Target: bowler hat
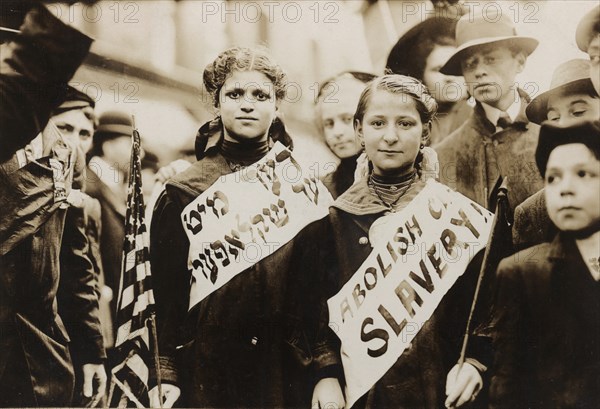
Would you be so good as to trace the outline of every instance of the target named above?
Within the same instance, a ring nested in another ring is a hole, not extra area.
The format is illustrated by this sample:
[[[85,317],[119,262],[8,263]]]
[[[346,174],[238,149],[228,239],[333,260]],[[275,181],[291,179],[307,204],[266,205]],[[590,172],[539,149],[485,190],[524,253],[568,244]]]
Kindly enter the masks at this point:
[[[442,74],[462,76],[461,61],[473,47],[489,44],[506,45],[515,45],[528,55],[532,53],[536,48],[539,42],[534,38],[517,35],[516,29],[509,17],[503,14],[498,20],[494,21],[490,20],[487,16],[481,16],[473,17],[468,14],[460,18],[456,27],[456,36],[457,50],[440,70]]]
[[[548,160],[551,153],[556,147],[567,144],[581,143],[585,145],[596,154],[596,156],[600,155],[600,121],[583,121],[567,127],[560,127],[550,122],[543,123],[539,133],[538,144],[536,148],[535,156],[536,164],[541,175],[545,176]]]
[[[131,136],[133,132],[133,123],[130,115],[120,111],[107,111],[100,116],[98,120],[98,126],[94,135],[94,142],[100,144],[105,141],[125,136]]]
[[[576,30],[576,43],[580,50],[587,52],[590,42],[594,36],[600,32],[599,28],[600,24],[600,5],[594,8],[587,13],[579,23]]]
[[[526,109],[526,115],[530,121],[539,124],[547,119],[547,108],[548,100],[552,95],[569,91],[572,93],[587,93],[594,94],[595,92],[590,77],[590,61],[582,59],[573,59],[562,64],[557,67],[553,74],[549,90],[539,95],[533,99]]]

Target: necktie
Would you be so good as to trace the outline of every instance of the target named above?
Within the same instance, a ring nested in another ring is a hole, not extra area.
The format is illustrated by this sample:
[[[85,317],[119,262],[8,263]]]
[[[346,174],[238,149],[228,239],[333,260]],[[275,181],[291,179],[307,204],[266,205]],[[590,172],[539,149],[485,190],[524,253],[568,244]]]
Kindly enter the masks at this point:
[[[510,117],[506,112],[502,112],[497,122],[497,127],[504,129],[511,125],[512,123],[512,121]]]

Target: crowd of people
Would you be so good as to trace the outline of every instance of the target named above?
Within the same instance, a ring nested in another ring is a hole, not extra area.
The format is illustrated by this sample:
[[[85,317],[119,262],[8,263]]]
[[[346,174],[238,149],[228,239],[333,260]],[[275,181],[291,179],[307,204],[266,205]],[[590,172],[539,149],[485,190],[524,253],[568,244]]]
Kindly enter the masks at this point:
[[[386,373],[351,407],[358,408],[600,408],[600,7],[594,7],[578,24],[575,42],[590,58],[570,60],[555,68],[550,89],[532,98],[514,80],[538,45],[538,39],[518,35],[512,21],[504,15],[494,22],[483,17],[427,18],[402,36],[391,50],[383,75],[348,70],[322,82],[315,103],[316,122],[324,143],[340,161],[338,167],[320,181],[307,177],[300,183],[277,177],[276,164],[287,160],[302,173],[302,166],[293,160],[294,136],[289,134],[278,112],[285,97],[287,75],[265,48],[232,47],[219,54],[203,71],[203,86],[211,96],[216,117],[199,128],[193,153],[158,170],[157,158],[148,151],[144,159],[151,269],[156,312],[158,364],[150,373],[147,397],[150,407],[348,408],[343,344],[329,320],[327,300],[337,294],[381,244],[388,226],[433,182],[448,186],[482,208],[497,211],[499,177],[508,181],[507,227],[502,248],[474,315],[471,310],[485,256],[479,252]],[[92,39],[55,18],[43,2],[20,2],[23,21],[19,30],[1,28],[0,135],[0,407],[106,406],[125,233],[128,165],[134,124],[128,114],[112,110],[97,116],[93,98],[67,84],[89,51]],[[270,229],[286,227],[289,237],[251,262],[240,256],[247,236],[256,244]],[[269,208],[257,196],[230,203],[227,194],[249,183],[249,168],[278,201]],[[298,217],[283,191],[305,196],[310,201]],[[222,230],[227,244],[215,241],[196,255],[197,241]],[[225,217],[233,208],[259,212],[250,223]],[[418,294],[407,295],[395,290],[409,312],[423,303]],[[211,211],[223,224],[202,224]],[[363,342],[376,336],[362,325]],[[420,280],[431,293],[432,281],[427,274]],[[195,207],[196,227],[186,216]],[[393,329],[402,330],[385,309]],[[358,286],[353,296],[358,305],[361,296]],[[465,350],[465,327],[471,339]],[[327,90],[334,86],[335,101]],[[444,275],[438,258],[437,273]]]

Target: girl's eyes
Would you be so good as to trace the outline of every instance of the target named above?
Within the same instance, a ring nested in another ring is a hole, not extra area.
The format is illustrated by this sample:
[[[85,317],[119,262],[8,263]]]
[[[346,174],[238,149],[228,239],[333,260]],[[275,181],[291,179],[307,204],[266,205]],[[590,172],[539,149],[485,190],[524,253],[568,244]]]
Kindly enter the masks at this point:
[[[256,94],[256,96],[257,100],[262,101],[266,101],[269,97],[268,95],[261,92],[260,92]]]
[[[385,123],[384,121],[380,120],[376,120],[371,122],[371,125],[376,128],[382,127]]]
[[[553,175],[546,175],[546,183],[548,184],[552,184],[560,179],[557,177],[559,176],[551,174]]]
[[[240,93],[237,91],[227,92],[227,96],[232,99],[237,99],[241,97],[241,93]]]
[[[413,126],[414,125],[410,122],[406,121],[401,121],[397,124],[404,129],[407,129]]]

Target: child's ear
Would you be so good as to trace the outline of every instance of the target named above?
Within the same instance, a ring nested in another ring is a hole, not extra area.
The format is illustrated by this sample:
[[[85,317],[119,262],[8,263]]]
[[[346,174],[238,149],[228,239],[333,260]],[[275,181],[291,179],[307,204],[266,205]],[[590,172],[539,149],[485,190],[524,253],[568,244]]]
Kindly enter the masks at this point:
[[[364,141],[363,130],[361,122],[357,119],[356,118],[354,125],[355,132],[361,143]]]
[[[421,139],[421,143],[425,145],[426,145],[429,140],[432,128],[432,123],[433,122],[429,121],[425,124],[423,124],[423,130]]]

